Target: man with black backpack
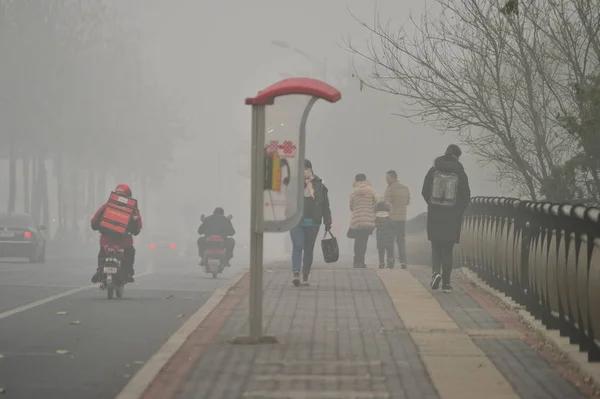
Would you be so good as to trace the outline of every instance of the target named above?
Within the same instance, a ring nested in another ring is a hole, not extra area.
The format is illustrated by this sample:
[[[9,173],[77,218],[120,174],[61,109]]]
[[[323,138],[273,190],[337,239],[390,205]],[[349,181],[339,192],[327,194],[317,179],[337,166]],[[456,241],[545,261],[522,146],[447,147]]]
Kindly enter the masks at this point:
[[[462,151],[457,145],[451,144],[447,149],[444,156],[438,158],[434,161],[434,165],[428,172],[424,180],[422,191],[423,197],[428,204],[427,229],[428,238],[432,245],[432,266],[433,272],[431,284],[432,290],[437,290],[441,281],[443,292],[451,292],[450,276],[452,271],[453,251],[454,244],[459,243],[462,225],[463,214],[470,200],[470,189],[468,179],[463,166],[459,161]]]

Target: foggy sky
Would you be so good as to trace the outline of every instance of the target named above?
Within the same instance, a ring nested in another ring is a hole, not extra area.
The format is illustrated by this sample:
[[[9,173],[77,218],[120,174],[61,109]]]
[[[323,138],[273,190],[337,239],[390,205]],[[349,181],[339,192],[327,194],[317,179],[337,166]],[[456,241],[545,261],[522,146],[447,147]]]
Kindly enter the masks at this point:
[[[271,0],[231,1],[157,0],[139,15],[146,54],[149,66],[162,86],[186,98],[186,112],[193,118],[189,130],[198,139],[191,143],[186,143],[176,152],[176,168],[180,173],[170,183],[197,192],[209,210],[218,203],[228,208],[244,207],[247,197],[240,198],[238,150],[234,144],[249,137],[250,119],[249,107],[243,105],[244,98],[282,78],[281,73],[294,74],[311,71],[311,63],[298,53],[271,45],[271,40],[281,40],[319,59],[327,58],[329,70],[348,66],[349,55],[343,48],[343,38],[349,35],[358,42],[369,37],[347,11],[347,6],[361,19],[371,22],[377,7],[381,16],[400,25],[411,11],[417,16],[424,4],[418,1],[312,0],[293,2]],[[410,217],[422,212],[427,208],[419,196],[423,176],[435,156],[440,155],[446,145],[454,141],[451,136],[444,136],[429,127],[415,124],[390,114],[398,109],[400,99],[382,94],[362,94],[366,99],[363,113],[347,115],[368,128],[370,119],[379,121],[378,131],[342,132],[326,132],[341,136],[362,135],[353,142],[364,145],[349,151],[357,151],[357,162],[350,167],[333,170],[318,170],[325,180],[338,179],[348,181],[348,192],[331,194],[347,198],[354,173],[365,172],[381,192],[385,188],[383,175],[388,169],[395,168],[403,182],[409,186],[413,195],[413,203],[409,210]],[[489,172],[477,166],[474,159],[465,153],[463,161],[470,177],[474,195],[499,195],[504,193],[490,178]],[[208,176],[202,181],[189,181],[187,176],[198,176],[197,171],[219,162],[220,181],[228,182],[216,187],[217,176]],[[392,142],[398,147],[397,159],[379,160],[380,147]],[[318,135],[309,117],[307,157],[311,158],[311,149],[318,144]],[[313,115],[342,104],[331,105],[320,101],[315,107]],[[370,106],[372,96],[384,96],[377,107]],[[314,158],[313,162],[318,169],[319,160]],[[336,157],[334,150],[328,156]]]
[[[192,209],[192,215],[186,215],[175,223],[196,224],[200,213],[208,213],[218,205],[237,216],[238,231],[247,231],[249,204],[249,182],[238,174],[239,170],[249,165],[249,151],[242,151],[250,136],[250,108],[243,103],[244,98],[281,79],[283,74],[295,75],[313,72],[318,64],[292,51],[273,46],[271,40],[283,41],[327,63],[328,82],[334,84],[336,75],[350,64],[350,54],[343,49],[343,38],[350,35],[357,44],[367,39],[367,33],[349,14],[347,7],[362,20],[370,23],[377,9],[384,20],[389,17],[397,26],[408,17],[410,11],[417,15],[424,5],[421,1],[309,0],[294,2],[277,0],[233,1],[211,0],[140,0],[124,1],[106,0],[112,7],[118,7],[123,20],[132,27],[139,28],[143,48],[144,74],[165,93],[181,102],[182,112],[188,122],[187,133],[192,139],[179,144],[174,155],[173,172],[161,189],[151,194],[158,200],[177,198],[183,209]],[[355,173],[365,173],[380,193],[385,189],[384,174],[389,169],[397,170],[400,180],[410,188],[413,199],[408,215],[413,217],[427,208],[420,197],[421,181],[432,162],[454,139],[423,125],[418,125],[390,114],[399,110],[400,98],[370,91],[360,92],[354,87],[343,92],[342,102],[333,105],[320,101],[314,108],[308,123],[308,156],[325,182],[348,182],[331,191],[334,218],[348,219],[347,200]],[[508,195],[491,180],[489,171],[476,165],[476,160],[465,152],[462,160],[470,177],[473,195]],[[336,107],[344,107],[338,128],[330,117],[326,125],[322,123]]]

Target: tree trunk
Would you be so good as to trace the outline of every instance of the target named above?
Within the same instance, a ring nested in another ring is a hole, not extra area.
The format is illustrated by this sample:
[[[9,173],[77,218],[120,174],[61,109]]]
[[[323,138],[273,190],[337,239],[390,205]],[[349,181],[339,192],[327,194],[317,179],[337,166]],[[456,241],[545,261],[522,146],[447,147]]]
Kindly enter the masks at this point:
[[[103,170],[99,170],[96,182],[97,207],[101,207],[101,204],[105,203],[108,197],[107,193],[105,192],[106,188],[106,172]]]
[[[22,159],[23,184],[23,207],[25,213],[30,214],[31,210],[30,202],[31,172],[31,158],[24,152]]]
[[[37,156],[39,157],[34,158],[32,167],[33,171],[33,179],[31,205],[31,214],[35,221],[39,223],[41,215],[41,194],[39,176],[39,165],[42,161],[41,156]]]
[[[47,171],[44,156],[39,163],[39,176],[41,193],[42,223],[40,223],[46,226],[49,226],[50,218],[49,199],[48,186],[47,175]]]
[[[147,193],[148,179],[146,175],[142,175],[141,180],[141,199],[143,202],[145,208],[148,208],[148,200]]]
[[[143,208],[146,212],[150,212],[150,206],[147,193],[148,193],[148,178],[146,174],[145,173],[141,175],[141,195],[140,202],[138,202],[140,208]]]
[[[13,138],[9,138],[8,147],[9,145],[9,182],[8,199],[7,212],[15,212],[17,183],[16,170],[17,165],[16,158],[16,153],[15,142]]]
[[[63,165],[62,155],[59,153],[55,159],[54,171],[57,181],[56,191],[57,199],[57,204],[58,234],[61,239],[64,235],[65,229],[65,220],[64,193]]]
[[[87,186],[86,205],[85,209],[87,214],[92,214],[96,209],[96,175],[93,169],[89,169],[88,171]]]
[[[76,164],[75,165],[72,161],[69,168],[70,172],[70,196],[71,218],[70,235],[73,239],[78,240],[79,238],[79,209],[78,202],[81,197],[80,174]]]

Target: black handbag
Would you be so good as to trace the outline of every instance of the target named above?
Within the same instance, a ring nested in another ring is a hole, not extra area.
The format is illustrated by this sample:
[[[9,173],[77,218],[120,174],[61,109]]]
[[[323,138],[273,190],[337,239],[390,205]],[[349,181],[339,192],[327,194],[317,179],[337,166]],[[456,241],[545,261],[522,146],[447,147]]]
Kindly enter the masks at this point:
[[[321,241],[321,245],[323,253],[324,261],[327,263],[333,263],[338,261],[339,257],[339,248],[337,240],[330,231],[326,231]]]

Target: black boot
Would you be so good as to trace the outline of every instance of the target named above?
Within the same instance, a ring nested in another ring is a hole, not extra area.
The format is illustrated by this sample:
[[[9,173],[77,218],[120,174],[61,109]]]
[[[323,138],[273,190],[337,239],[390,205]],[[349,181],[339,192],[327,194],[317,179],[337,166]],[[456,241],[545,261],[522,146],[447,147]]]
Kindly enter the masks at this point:
[[[299,277],[300,273],[298,272],[293,272],[293,284],[296,288],[297,287],[300,285],[300,281]]]
[[[133,277],[133,276],[135,273],[133,267],[129,268],[130,267],[125,267],[123,270],[123,274],[124,278],[127,283],[132,283],[135,281]]]
[[[101,268],[98,268],[93,276],[91,280],[93,284],[94,283],[97,283],[101,281],[103,277],[103,272]]]

